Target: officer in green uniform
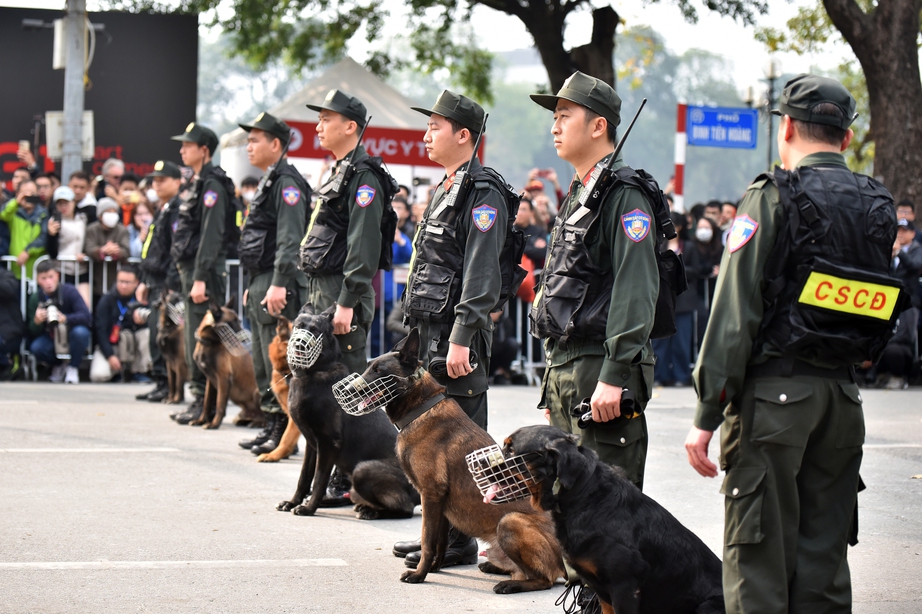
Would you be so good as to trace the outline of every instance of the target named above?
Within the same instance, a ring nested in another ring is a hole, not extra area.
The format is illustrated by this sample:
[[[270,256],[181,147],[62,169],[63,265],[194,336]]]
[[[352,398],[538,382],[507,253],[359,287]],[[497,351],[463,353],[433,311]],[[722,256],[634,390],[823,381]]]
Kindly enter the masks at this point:
[[[430,118],[424,140],[429,158],[445,168],[445,176],[433,193],[423,216],[417,227],[403,305],[405,316],[411,325],[419,328],[422,343],[427,345],[421,356],[424,365],[472,420],[483,428],[487,429],[487,378],[492,345],[493,321],[489,315],[499,307],[501,291],[500,254],[506,241],[509,211],[502,178],[493,171],[482,166],[473,153],[486,116],[482,107],[467,97],[445,90],[431,109],[412,107]],[[477,541],[451,528],[449,545],[441,566],[476,563]],[[420,560],[419,541],[407,541],[394,544],[394,555],[406,557],[406,565],[414,569]],[[452,197],[451,188],[464,177],[461,173],[469,173],[474,182],[463,200]],[[437,375],[434,364],[437,359],[445,364]],[[471,366],[471,350],[477,355],[476,367]]]
[[[229,241],[236,223],[231,197],[234,193],[233,184],[221,168],[213,165],[211,161],[218,144],[218,138],[211,129],[193,122],[188,125],[184,133],[170,138],[182,143],[180,152],[184,165],[191,167],[197,176],[188,199],[180,206],[177,227],[174,233],[171,254],[180,274],[182,290],[185,300],[185,354],[190,376],[190,389],[195,399],[186,412],[172,416],[181,425],[197,419],[202,410],[206,378],[193,360],[196,331],[208,309],[209,298],[223,304],[226,291],[226,276],[225,261]]]
[[[247,154],[250,163],[265,173],[250,204],[250,210],[243,227],[238,250],[241,264],[249,275],[249,285],[246,294],[246,311],[251,324],[255,373],[261,395],[261,407],[267,418],[265,430],[256,437],[240,441],[241,446],[259,454],[275,449],[289,421],[271,389],[275,382],[271,382],[272,366],[269,356],[269,346],[276,333],[277,317],[283,315],[292,321],[307,298],[307,278],[297,267],[300,241],[306,230],[308,211],[307,205],[311,189],[298,170],[290,164],[285,155],[291,136],[290,126],[268,113],[261,113],[252,123],[238,125],[248,132]]]
[[[582,444],[596,451],[604,462],[622,467],[627,478],[642,488],[647,447],[647,430],[644,415],[607,424],[621,415],[622,388],[630,389],[641,409],[647,404],[652,386],[654,357],[650,339],[659,287],[652,206],[640,190],[616,181],[595,212],[580,205],[578,201],[599,168],[606,165],[614,151],[616,129],[620,122],[621,100],[609,84],[577,71],[567,80],[557,95],[531,95],[532,100],[555,113],[552,131],[558,156],[572,164],[576,171],[566,200],[562,205],[552,233],[548,255],[530,317],[533,335],[546,340],[546,368],[540,405],[553,426],[582,435]],[[591,399],[593,423],[581,430],[570,410],[586,397]],[[612,169],[625,167],[619,156]]]
[[[319,112],[317,131],[321,147],[332,152],[337,159],[331,178],[322,186],[304,238],[301,244],[301,268],[308,276],[308,301],[318,313],[335,305],[333,323],[345,364],[354,372],[363,373],[367,363],[365,352],[367,332],[374,315],[374,294],[372,280],[378,269],[381,246],[381,220],[386,203],[380,174],[359,141],[359,135],[366,122],[366,108],[362,102],[335,88],[329,92],[322,104],[306,106]],[[340,186],[341,173],[352,174]],[[348,170],[350,163],[355,172]]]
[[[747,190],[728,236],[711,315],[693,378],[699,399],[694,422],[685,444],[690,464],[703,476],[717,477],[717,468],[706,456],[713,431],[722,427],[720,465],[726,472],[721,491],[725,496],[724,587],[727,613],[851,612],[851,593],[846,545],[856,537],[858,474],[865,431],[861,401],[852,366],[879,353],[899,311],[900,292],[887,275],[896,222],[892,198],[880,182],[849,172],[842,154],[851,140],[856,101],[838,81],[804,74],[786,83],[776,113],[782,116],[777,137],[782,168],[758,178]]]

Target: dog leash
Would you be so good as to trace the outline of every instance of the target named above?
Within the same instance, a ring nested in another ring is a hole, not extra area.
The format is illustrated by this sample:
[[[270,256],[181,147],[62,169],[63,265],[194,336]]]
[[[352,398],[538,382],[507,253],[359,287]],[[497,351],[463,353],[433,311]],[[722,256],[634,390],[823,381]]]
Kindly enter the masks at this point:
[[[441,401],[447,398],[445,394],[440,392],[406,415],[394,422],[394,425],[398,432],[400,432],[416,419],[422,415]]]
[[[275,392],[274,387],[284,381],[288,380],[294,374],[290,371],[287,375],[283,376],[283,378],[272,383],[267,390],[269,392]]]

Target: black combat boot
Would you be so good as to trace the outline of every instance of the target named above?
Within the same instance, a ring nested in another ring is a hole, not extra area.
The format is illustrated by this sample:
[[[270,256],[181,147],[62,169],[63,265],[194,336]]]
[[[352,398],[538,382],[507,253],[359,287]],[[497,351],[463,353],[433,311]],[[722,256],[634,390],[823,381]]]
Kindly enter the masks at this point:
[[[267,414],[267,424],[270,419],[273,420],[272,428],[267,439],[250,447],[250,451],[255,455],[258,455],[271,452],[277,447],[288,424],[289,418],[284,412],[275,412],[277,413]]]
[[[136,400],[143,401],[159,402],[166,397],[169,392],[166,380],[157,380],[155,388],[150,391],[136,395]]]
[[[444,568],[459,565],[469,565],[477,563],[479,546],[476,540],[451,527],[449,531],[448,543],[441,567]],[[421,556],[421,550],[405,554],[405,566],[414,569],[418,566]],[[396,547],[396,543],[393,551],[398,557]],[[408,544],[411,542],[402,542]]]
[[[269,439],[273,432],[277,416],[283,414],[262,412],[265,417],[265,425],[262,431],[259,432],[255,438],[249,439],[243,439],[238,442],[239,446],[244,449],[251,449],[255,446],[259,446],[263,444]]]
[[[196,396],[185,412],[180,413],[174,416],[171,413],[171,417],[179,424],[185,425],[197,419],[201,416],[204,406],[204,396]]]

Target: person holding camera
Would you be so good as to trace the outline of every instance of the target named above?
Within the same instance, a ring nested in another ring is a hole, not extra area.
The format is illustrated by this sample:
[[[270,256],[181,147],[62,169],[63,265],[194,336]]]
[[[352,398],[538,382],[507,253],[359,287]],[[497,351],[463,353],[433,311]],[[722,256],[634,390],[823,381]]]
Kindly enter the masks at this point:
[[[134,265],[126,264],[118,271],[115,284],[107,294],[101,298],[94,313],[96,334],[99,351],[108,363],[108,369],[100,369],[98,375],[95,368],[91,370],[91,380],[96,381],[109,381],[121,372],[123,381],[151,381],[144,374],[150,369],[149,330],[146,322],[151,310],[133,301],[139,282],[139,274]]]
[[[79,381],[78,369],[91,344],[90,328],[92,320],[88,307],[74,285],[60,283],[60,275],[57,261],[45,260],[36,265],[35,272],[38,289],[29,299],[27,310],[27,319],[31,341],[29,349],[39,362],[52,366],[50,381],[58,383],[62,381],[76,385]],[[66,366],[59,361],[58,354],[69,354],[70,358]]]
[[[9,229],[10,237],[9,254],[16,256],[19,267],[14,267],[14,275],[20,280],[22,273],[21,266],[26,265],[26,277],[32,277],[32,267],[36,259],[46,252],[48,210],[41,204],[41,199],[37,194],[37,188],[35,182],[27,178],[18,185],[15,198],[7,202],[0,213],[0,221],[6,223]]]

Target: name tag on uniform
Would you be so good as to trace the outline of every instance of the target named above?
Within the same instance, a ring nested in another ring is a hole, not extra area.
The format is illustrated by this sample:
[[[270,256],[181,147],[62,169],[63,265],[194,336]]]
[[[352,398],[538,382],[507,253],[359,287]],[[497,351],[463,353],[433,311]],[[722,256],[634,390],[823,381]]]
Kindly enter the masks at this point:
[[[570,225],[575,224],[589,213],[591,211],[586,207],[581,205],[566,221],[565,223]]]
[[[444,228],[430,224],[426,228],[426,232],[433,234],[442,235],[444,231]]]
[[[898,300],[900,289],[896,287],[842,278],[819,272],[813,270],[806,281],[798,301],[803,304],[825,309],[869,317],[889,321]]]

